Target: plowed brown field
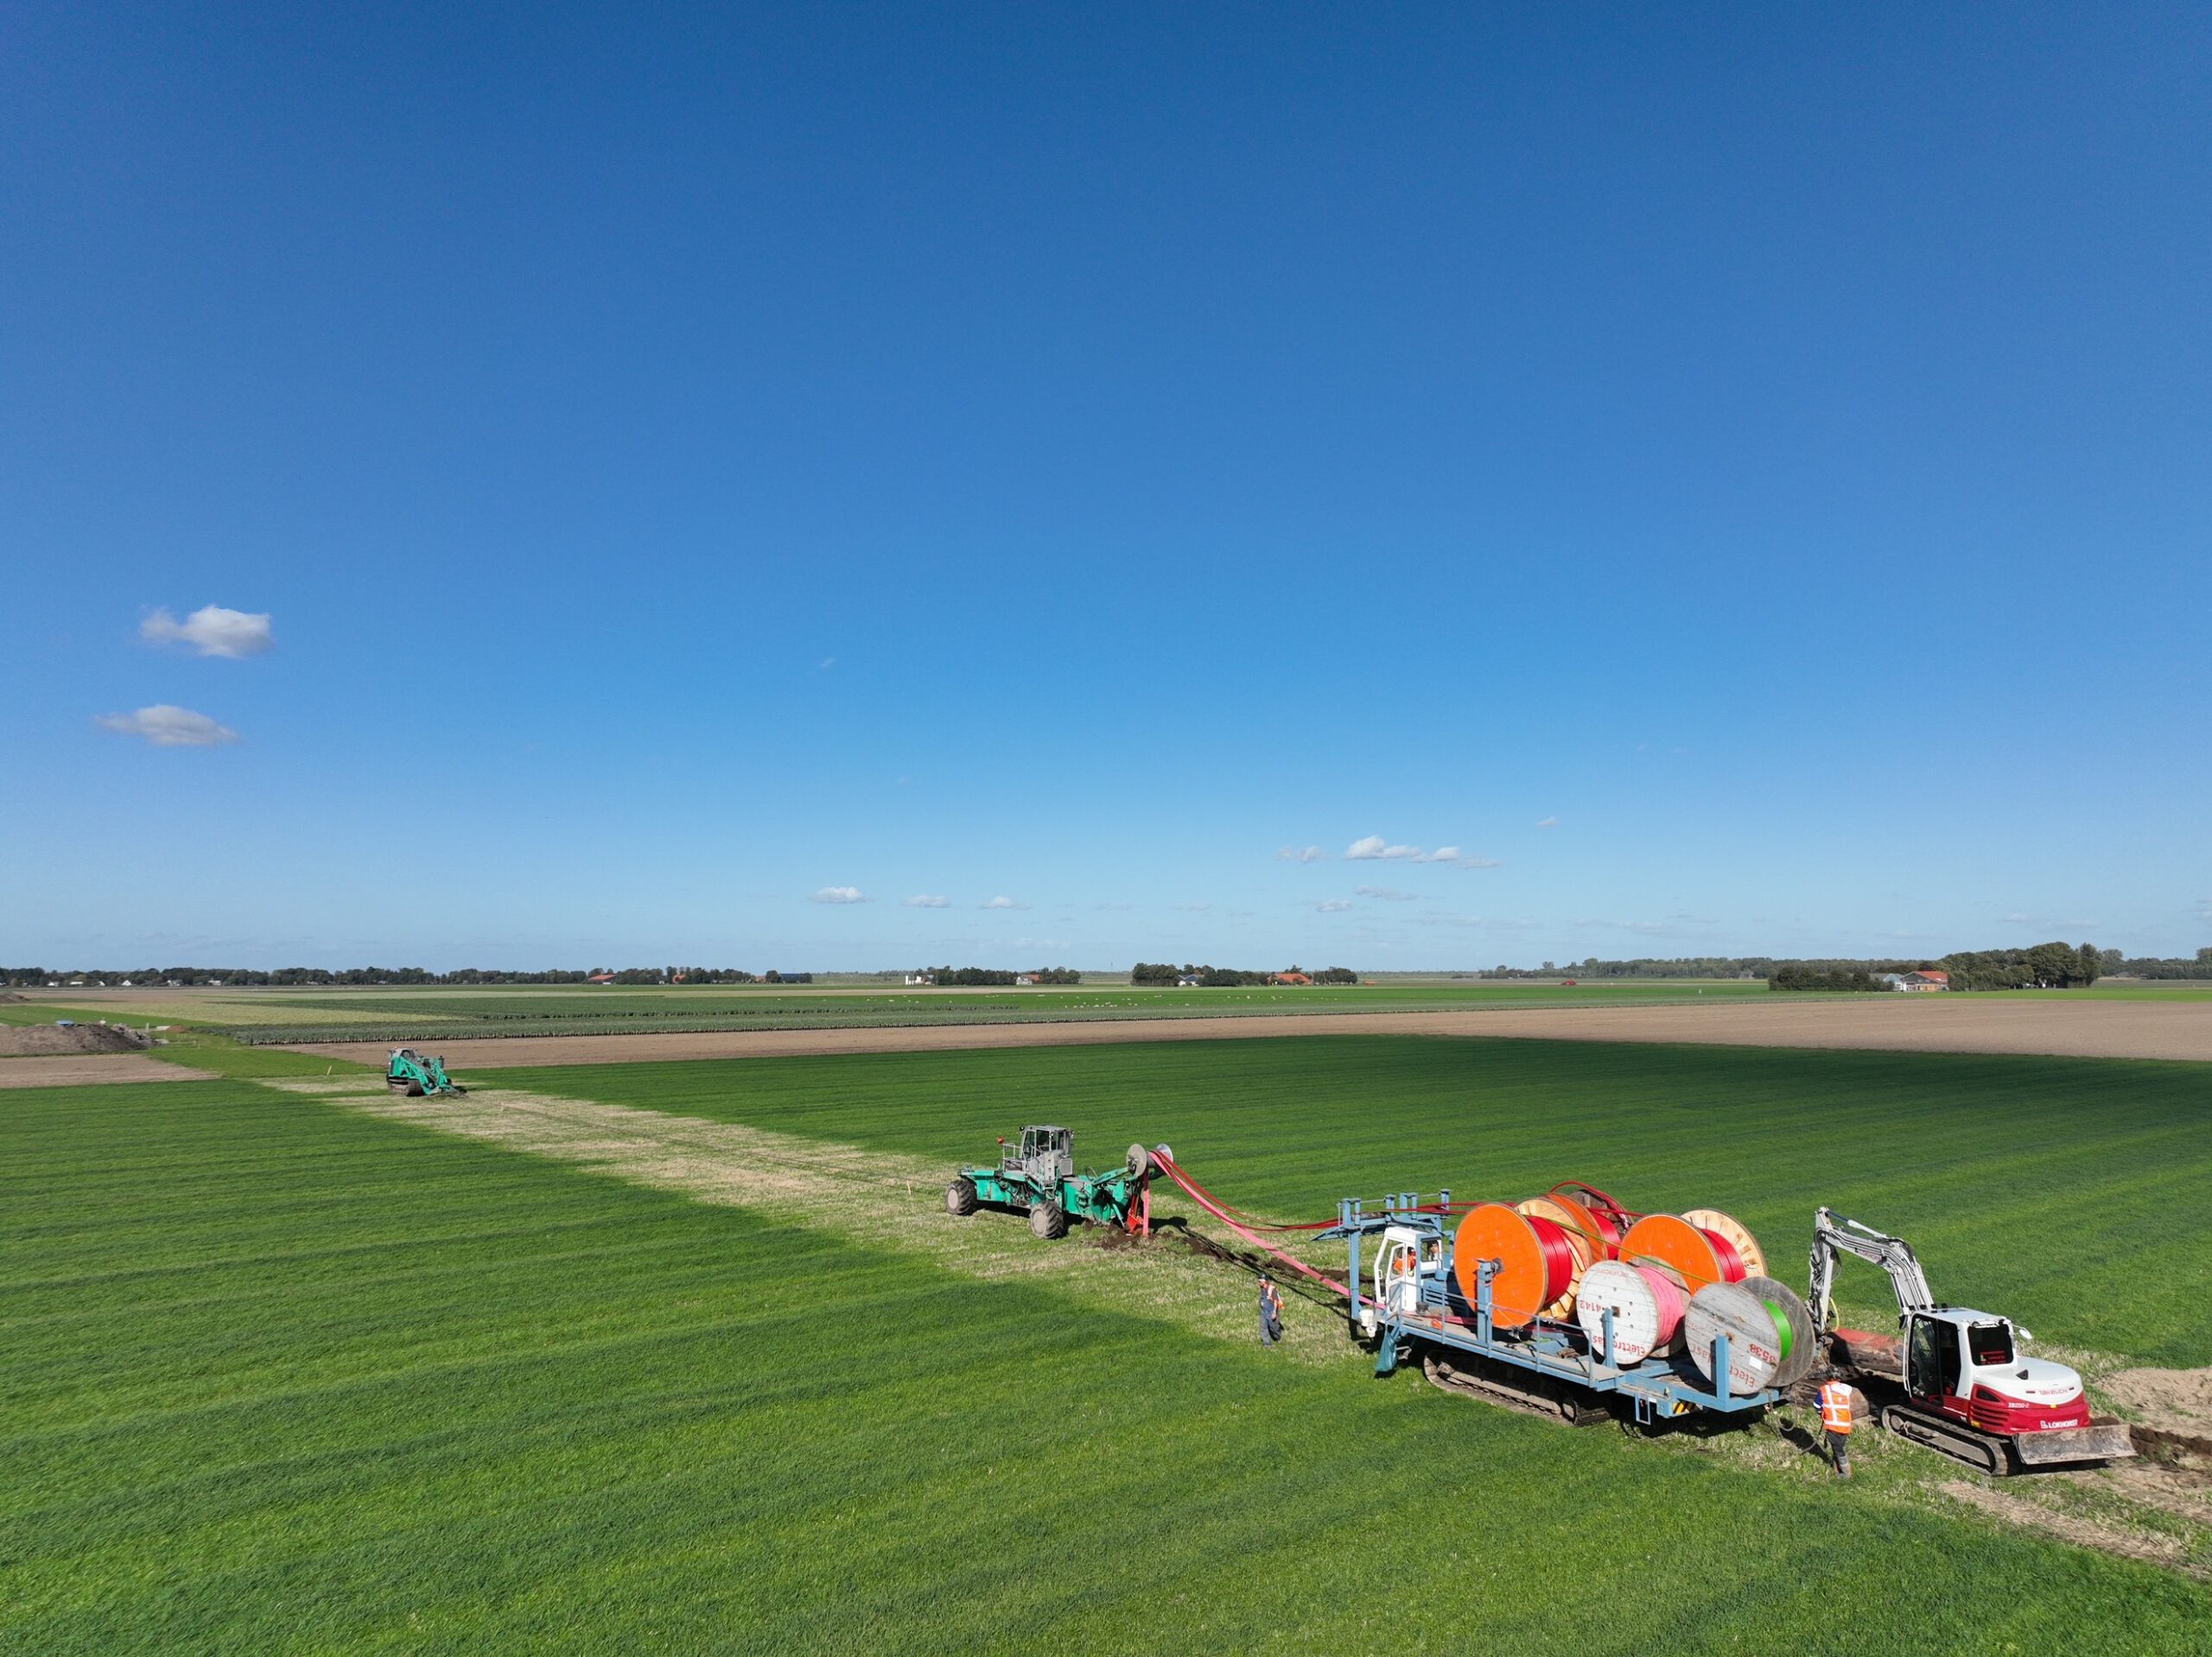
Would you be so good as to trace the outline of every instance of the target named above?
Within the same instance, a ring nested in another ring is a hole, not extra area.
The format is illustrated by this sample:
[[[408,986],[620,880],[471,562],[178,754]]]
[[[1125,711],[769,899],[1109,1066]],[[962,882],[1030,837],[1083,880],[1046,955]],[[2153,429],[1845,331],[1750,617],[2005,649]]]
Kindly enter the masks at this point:
[[[1890,996],[1854,1000],[1766,1001],[1715,1005],[1313,1015],[803,1031],[745,1032],[470,1039],[423,1044],[457,1070],[648,1061],[1320,1035],[1395,1034],[2146,1058],[2212,1062],[2212,1002],[1984,1001],[1971,998]],[[295,1051],[381,1064],[389,1047],[375,1043],[306,1044]]]

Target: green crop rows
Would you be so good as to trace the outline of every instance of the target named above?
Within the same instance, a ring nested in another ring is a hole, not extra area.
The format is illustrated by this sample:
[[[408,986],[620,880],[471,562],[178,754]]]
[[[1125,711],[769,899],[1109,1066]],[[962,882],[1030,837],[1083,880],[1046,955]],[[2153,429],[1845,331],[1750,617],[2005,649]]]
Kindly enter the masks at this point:
[[[931,991],[919,993],[779,992],[772,988],[433,990],[391,993],[315,993],[232,999],[201,1010],[200,1018],[239,1039],[255,1043],[362,1040],[446,1040],[480,1037],[881,1027],[1287,1014],[1477,1010],[1499,1007],[1674,1004],[1767,994],[1764,983],[1724,981],[1702,984],[1657,981],[1575,987],[1507,985],[1163,990],[1106,987],[1039,992]]]
[[[0,1649],[782,1651],[1481,1649],[1594,1654],[1807,1650],[2146,1653],[2202,1650],[2212,1593],[2183,1578],[2007,1531],[1915,1491],[1916,1451],[1870,1457],[1874,1476],[1837,1490],[1808,1462],[1758,1470],[1690,1443],[1570,1432],[1342,1364],[1294,1363],[1037,1281],[968,1279],[925,1260],[235,1081],[0,1095]],[[1816,1194],[1915,1232],[1943,1290],[1999,1303],[2051,1335],[2174,1362],[2202,1363],[2208,1091],[2202,1067],[1358,1038],[584,1069],[532,1074],[531,1086],[957,1160],[1024,1120],[1064,1120],[1105,1160],[1131,1137],[1161,1138],[1233,1200],[1300,1214],[1351,1190],[1439,1183],[1508,1190],[1575,1173],[1652,1204],[1701,1197],[1739,1209],[1787,1263]]]

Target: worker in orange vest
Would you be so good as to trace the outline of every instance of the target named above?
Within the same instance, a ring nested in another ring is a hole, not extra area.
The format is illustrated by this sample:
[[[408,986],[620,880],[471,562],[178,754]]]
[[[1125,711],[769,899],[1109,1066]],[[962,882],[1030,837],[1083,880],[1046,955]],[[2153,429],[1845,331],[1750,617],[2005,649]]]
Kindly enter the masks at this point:
[[[1821,1425],[1829,1457],[1839,1477],[1850,1478],[1849,1439],[1853,1423],[1851,1387],[1832,1373],[1820,1387],[1818,1395]]]
[[[1272,1346],[1282,1336],[1281,1302],[1279,1290],[1271,1277],[1263,1274],[1261,1279],[1259,1298],[1260,1334],[1263,1345]]]

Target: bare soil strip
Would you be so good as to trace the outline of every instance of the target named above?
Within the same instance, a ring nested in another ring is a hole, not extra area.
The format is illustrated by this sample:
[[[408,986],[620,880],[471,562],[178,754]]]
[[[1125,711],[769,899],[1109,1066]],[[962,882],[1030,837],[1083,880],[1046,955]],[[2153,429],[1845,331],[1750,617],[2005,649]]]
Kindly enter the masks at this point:
[[[2186,1536],[2131,1525],[2122,1514],[2068,1511],[2027,1495],[1955,1478],[1936,1486],[1942,1493],[1975,1508],[2005,1523],[2037,1531],[2082,1546],[2162,1566],[2203,1580],[2206,1571],[2189,1560],[2190,1544]],[[2047,1478],[2036,1490],[2037,1495],[2055,1495],[2059,1488]]]
[[[1350,1034],[1392,1034],[2119,1057],[2212,1062],[2212,1002],[2003,1001],[1936,995],[1798,1002],[1787,1000],[1682,1006],[1322,1014],[885,1028],[478,1038],[424,1044],[459,1070],[547,1065]],[[292,1050],[381,1064],[387,1044],[323,1042]]]
[[[14,1057],[0,1058],[0,1089],[49,1087],[105,1083],[213,1080],[211,1074],[138,1054],[106,1054]]]
[[[576,1166],[608,1178],[776,1216],[871,1247],[923,1256],[965,1275],[988,1279],[1034,1275],[1080,1284],[1086,1296],[1137,1316],[1163,1318],[1211,1338],[1256,1340],[1256,1286],[1252,1277],[1198,1254],[1171,1235],[1141,1248],[1109,1246],[1121,1234],[1080,1227],[1064,1241],[1042,1242],[1031,1235],[1025,1218],[988,1211],[961,1218],[945,1212],[942,1195],[952,1171],[941,1164],[731,1124],[515,1089],[481,1087],[459,1097],[407,1098],[358,1077],[270,1080],[264,1085]],[[1342,1359],[1343,1326],[1319,1307],[1294,1304],[1286,1318],[1285,1353],[1314,1363]],[[1156,1190],[1155,1212],[1173,1211]]]

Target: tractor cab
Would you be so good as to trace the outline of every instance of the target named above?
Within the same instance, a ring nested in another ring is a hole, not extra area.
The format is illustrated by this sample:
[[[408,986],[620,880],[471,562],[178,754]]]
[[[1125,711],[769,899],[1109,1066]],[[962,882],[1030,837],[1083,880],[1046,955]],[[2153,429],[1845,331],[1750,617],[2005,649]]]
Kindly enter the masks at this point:
[[[2007,1317],[1968,1308],[1938,1307],[1912,1311],[1905,1315],[1904,1375],[1906,1393],[1918,1404],[1991,1432],[2011,1433],[2088,1424],[2088,1408],[2078,1375],[2065,1365],[2019,1355],[2013,1324]]]
[[[1033,1126],[1023,1128],[1018,1149],[1001,1140],[1001,1168],[1004,1172],[1022,1174],[1046,1187],[1074,1174],[1071,1129],[1052,1126]]]

